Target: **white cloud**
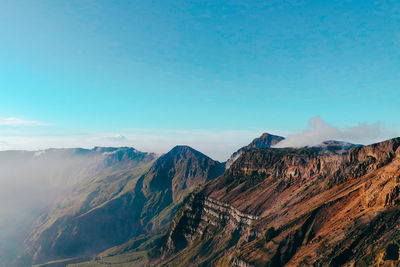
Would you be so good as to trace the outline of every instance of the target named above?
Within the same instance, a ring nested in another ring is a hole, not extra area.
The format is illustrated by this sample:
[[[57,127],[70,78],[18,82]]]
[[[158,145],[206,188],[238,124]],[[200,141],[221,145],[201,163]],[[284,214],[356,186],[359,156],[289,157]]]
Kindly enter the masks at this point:
[[[124,135],[118,134],[110,136],[103,136],[104,140],[110,141],[123,142],[127,141],[127,139]]]
[[[387,127],[382,123],[375,123],[371,124],[365,123],[356,126],[339,129],[328,124],[318,117],[310,119],[307,129],[297,134],[266,130],[195,130],[149,129],[129,129],[122,133],[102,133],[79,135],[59,135],[33,136],[29,133],[17,132],[13,132],[4,133],[4,130],[0,135],[0,150],[39,150],[49,148],[69,148],[73,147],[92,148],[95,146],[129,146],[145,152],[166,153],[172,148],[177,145],[188,145],[217,160],[224,161],[235,151],[241,147],[248,144],[255,138],[260,136],[263,132],[267,132],[287,137],[287,139],[278,144],[280,147],[291,146],[297,147],[318,144],[323,141],[332,139],[356,143],[367,144],[391,138],[396,136],[396,130]]]
[[[80,135],[56,136],[38,136],[24,135],[21,133],[17,135],[13,134],[4,135],[0,136],[3,143],[0,142],[0,150],[39,150],[49,148],[69,148],[73,147],[92,148],[95,146],[130,146],[142,151],[160,153],[165,153],[177,145],[188,145],[217,160],[224,161],[235,151],[241,147],[248,144],[255,138],[261,135],[263,131],[206,130],[186,130],[132,129],[128,132],[123,134],[108,133]]]
[[[303,131],[297,134],[290,135],[284,140],[277,144],[275,147],[302,147],[307,145],[310,146],[319,144],[324,141],[330,140],[345,141],[360,144],[369,144],[385,140],[396,136],[397,132],[395,128],[387,127],[383,122],[378,122],[370,124],[366,123],[362,123],[358,125],[341,129],[328,124],[318,116],[309,119],[307,128]]]
[[[43,122],[31,120],[25,120],[13,117],[8,117],[10,118],[4,118],[0,119],[0,126],[45,126],[49,124]]]

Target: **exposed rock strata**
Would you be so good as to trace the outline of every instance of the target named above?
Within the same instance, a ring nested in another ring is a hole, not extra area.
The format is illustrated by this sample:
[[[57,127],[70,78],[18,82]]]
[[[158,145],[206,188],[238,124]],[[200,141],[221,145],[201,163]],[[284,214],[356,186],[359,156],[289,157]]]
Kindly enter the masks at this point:
[[[212,225],[217,229],[222,229],[226,227],[232,231],[248,232],[256,236],[260,234],[251,230],[251,225],[259,216],[243,213],[231,205],[222,202],[212,198],[199,194],[192,194],[178,213],[182,213],[182,217],[176,218],[173,223],[172,230],[169,234],[168,239],[168,249],[169,253],[177,252],[181,248],[189,243],[194,239],[204,234],[208,225]]]
[[[204,266],[322,266],[359,265],[400,264],[395,248],[399,248],[400,232],[398,225],[400,221],[399,197],[400,191],[400,137],[365,147],[353,147],[347,152],[328,151],[321,148],[285,149],[247,149],[225,173],[222,177],[210,182],[189,197],[182,208],[175,217],[165,243],[161,247],[164,264],[168,266],[175,266],[181,263],[195,262]],[[275,229],[273,237],[264,238],[264,233],[269,229]]]

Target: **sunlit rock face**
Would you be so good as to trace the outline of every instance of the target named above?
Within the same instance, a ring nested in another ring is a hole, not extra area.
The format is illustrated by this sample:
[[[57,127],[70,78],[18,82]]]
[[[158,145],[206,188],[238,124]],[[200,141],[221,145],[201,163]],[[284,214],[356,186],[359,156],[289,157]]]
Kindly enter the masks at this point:
[[[220,178],[211,181],[188,197],[174,218],[167,236],[156,250],[160,253],[163,265],[172,266],[181,263],[194,262],[208,266],[308,266],[313,265],[320,266],[361,265],[365,266],[399,264],[398,250],[400,237],[398,226],[400,218],[399,200],[400,176],[400,137],[368,146],[358,146],[328,142],[320,146],[306,148],[258,149],[247,149]],[[339,145],[340,149],[330,147]]]

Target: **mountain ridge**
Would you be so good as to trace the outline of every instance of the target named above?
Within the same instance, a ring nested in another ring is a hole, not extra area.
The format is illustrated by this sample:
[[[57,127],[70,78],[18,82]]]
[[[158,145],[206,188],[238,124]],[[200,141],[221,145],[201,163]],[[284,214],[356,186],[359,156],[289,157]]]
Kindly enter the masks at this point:
[[[66,206],[78,206],[76,214],[58,216],[56,220],[50,215],[50,220],[42,230],[33,234],[28,242],[34,263],[41,263],[53,260],[79,256],[80,257],[98,253],[113,246],[121,244],[136,236],[160,229],[166,225],[172,218],[173,213],[185,195],[195,187],[209,179],[215,178],[224,172],[224,164],[213,160],[193,148],[186,146],[176,146],[168,152],[148,162],[147,167],[137,170],[137,166],[131,168],[114,171],[92,181],[96,183],[109,180],[99,192],[96,185],[84,195],[85,203],[89,198],[95,197],[112,186],[113,178],[117,183],[113,194],[106,193],[109,197],[85,210],[82,205],[73,200],[66,201]],[[115,165],[115,160],[123,162],[126,156],[111,151],[111,155],[115,154],[114,162],[111,166]],[[95,150],[108,153],[113,149],[95,149]],[[124,151],[129,155],[137,152],[129,150]],[[55,207],[54,212],[60,212],[59,207]],[[77,193],[81,200],[80,188]],[[89,185],[95,185],[90,180]],[[89,244],[86,240],[91,240]],[[88,188],[87,184],[83,187]]]
[[[206,184],[200,189],[193,193],[175,217],[168,235],[156,251],[160,251],[163,266],[182,266],[186,263],[193,262],[208,266],[256,266],[309,265],[315,264],[336,266],[347,263],[371,264],[399,262],[399,258],[384,260],[390,252],[388,245],[399,248],[396,237],[400,235],[391,225],[399,218],[400,213],[392,210],[397,204],[400,175],[400,137],[383,142],[361,147],[354,147],[344,154],[331,151],[329,156],[319,148],[283,149],[248,149],[221,177]],[[369,236],[375,238],[377,248],[373,246]],[[369,252],[368,258],[363,257],[365,251]],[[369,224],[376,225],[378,228],[369,228]],[[349,221],[346,217],[355,218]],[[360,222],[354,225],[353,220]],[[324,251],[322,256],[319,251]]]
[[[311,264],[331,265],[335,266],[346,263],[387,264],[400,261],[393,256],[387,246],[400,247],[392,237],[400,237],[394,226],[400,214],[395,212],[400,198],[400,137],[365,146],[339,141],[329,140],[315,146],[296,148],[271,148],[271,140],[279,144],[283,137],[264,134],[239,151],[239,155],[229,168],[188,146],[179,145],[162,155],[143,153],[132,148],[97,147],[90,150],[73,149],[67,151],[83,155],[93,153],[108,157],[103,163],[104,175],[89,178],[75,189],[78,197],[85,193],[84,202],[77,202],[72,198],[65,200],[62,205],[53,207],[60,215],[48,214],[52,220],[28,242],[34,263],[43,263],[55,260],[66,262],[71,258],[81,261],[97,255],[90,262],[72,263],[69,266],[101,266],[101,262],[124,262],[129,265],[134,258],[139,266],[185,266],[193,262],[206,266],[273,266]],[[365,231],[375,237],[379,251],[375,250]],[[370,224],[389,229],[376,231],[368,226]],[[368,250],[368,260],[361,256],[360,250]],[[143,155],[151,156],[144,165],[140,163]],[[95,240],[95,247],[89,245],[85,240]],[[328,256],[321,257],[320,251],[324,250]],[[67,216],[65,212],[72,208],[73,213]],[[347,216],[356,223],[348,223]],[[341,243],[348,244],[343,248],[339,247]],[[128,163],[137,160],[140,164]],[[382,231],[382,237],[376,235]]]

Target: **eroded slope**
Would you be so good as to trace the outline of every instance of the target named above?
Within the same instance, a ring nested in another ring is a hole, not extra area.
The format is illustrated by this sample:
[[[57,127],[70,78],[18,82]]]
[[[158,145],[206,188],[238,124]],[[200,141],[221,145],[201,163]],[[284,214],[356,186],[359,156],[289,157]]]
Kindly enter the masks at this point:
[[[320,147],[297,149],[247,149],[222,177],[210,182],[187,199],[185,204],[175,217],[168,234],[158,248],[154,250],[154,264],[177,266],[199,265],[212,266],[280,266],[284,265],[297,266],[301,265],[334,266],[350,263],[366,266],[383,263],[387,264],[398,263],[398,254],[400,231],[397,226],[400,218],[399,200],[400,186],[400,139],[398,138],[364,147],[354,147],[344,153],[324,149]]]

